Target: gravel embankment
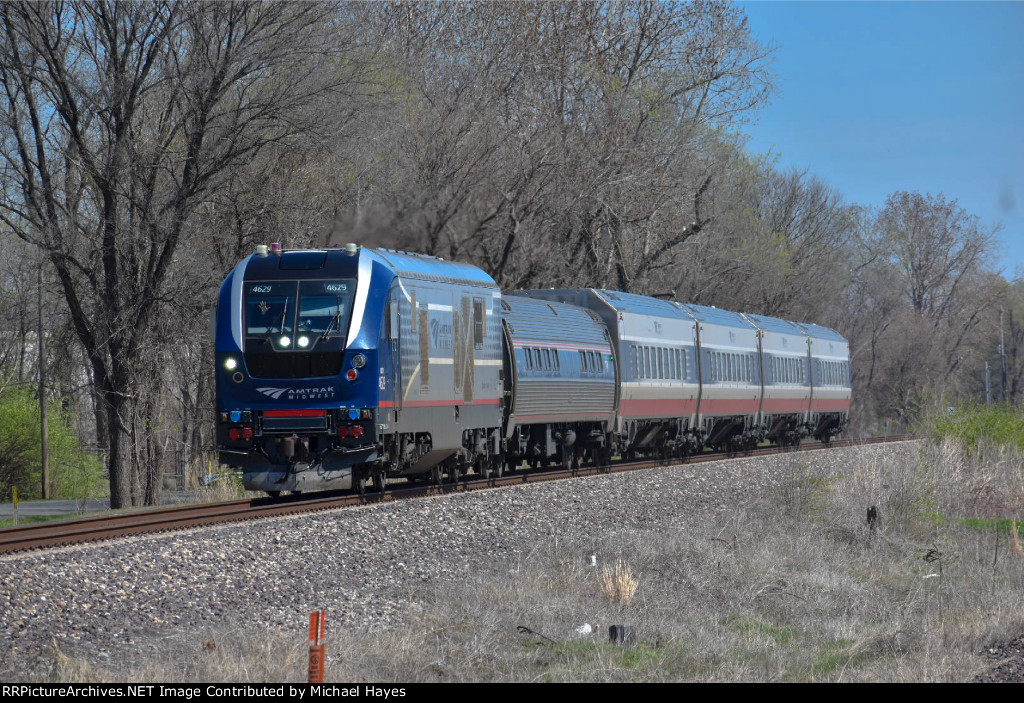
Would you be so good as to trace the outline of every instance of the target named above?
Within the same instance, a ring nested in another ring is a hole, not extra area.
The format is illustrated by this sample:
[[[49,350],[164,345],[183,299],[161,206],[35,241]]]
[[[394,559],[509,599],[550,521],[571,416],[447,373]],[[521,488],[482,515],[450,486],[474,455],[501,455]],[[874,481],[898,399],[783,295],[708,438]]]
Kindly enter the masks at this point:
[[[985,683],[1019,683],[1024,682],[1024,635],[988,649],[985,654],[992,663],[992,668],[976,678],[974,682]]]
[[[728,511],[738,503],[776,488],[792,469],[792,461],[808,462],[807,454],[668,468],[325,512],[296,517],[277,518],[0,558],[0,681],[37,681],[44,677],[53,641],[64,654],[90,661],[117,663],[139,642],[222,626],[270,628],[302,638],[311,610],[328,608],[333,628],[386,627],[398,622],[417,583],[459,579],[462,575],[511,563],[552,536],[582,537],[614,523],[625,529],[670,526],[677,518],[700,510],[711,515]],[[842,450],[814,453],[814,462],[841,462]],[[902,445],[878,451],[911,451],[912,445]]]

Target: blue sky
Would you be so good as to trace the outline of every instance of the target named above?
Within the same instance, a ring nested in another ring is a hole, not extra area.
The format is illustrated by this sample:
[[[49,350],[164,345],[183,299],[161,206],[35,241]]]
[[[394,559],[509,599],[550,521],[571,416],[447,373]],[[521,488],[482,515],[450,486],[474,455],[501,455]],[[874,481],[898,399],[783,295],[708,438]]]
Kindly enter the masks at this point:
[[[753,35],[762,43],[776,46],[774,66],[778,90],[770,105],[760,111],[757,124],[747,127],[752,152],[777,154],[779,167],[806,169],[840,191],[849,202],[881,208],[888,194],[900,190],[946,195],[989,227],[1001,222],[1002,247],[997,265],[1011,279],[1017,268],[1024,277],[1024,2],[747,2],[743,3]]]

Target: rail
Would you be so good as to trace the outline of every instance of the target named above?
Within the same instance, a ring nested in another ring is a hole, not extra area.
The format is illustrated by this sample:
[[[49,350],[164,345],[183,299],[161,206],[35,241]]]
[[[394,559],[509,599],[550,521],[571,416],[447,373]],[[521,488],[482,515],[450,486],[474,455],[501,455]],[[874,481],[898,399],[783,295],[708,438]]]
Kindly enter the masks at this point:
[[[583,466],[578,468],[552,467],[548,469],[517,471],[498,478],[465,478],[439,485],[390,486],[384,493],[356,494],[338,491],[270,498],[262,498],[196,505],[182,506],[59,521],[0,530],[0,554],[72,545],[136,535],[173,531],[243,520],[309,512],[458,492],[646,469],[655,467],[762,456],[780,453],[890,442],[906,441],[917,437],[906,435],[881,438],[849,440],[833,440],[830,444],[808,443],[797,449],[772,447],[735,454],[715,453],[695,455],[683,460],[677,458],[643,459],[631,462],[617,462],[607,466]]]

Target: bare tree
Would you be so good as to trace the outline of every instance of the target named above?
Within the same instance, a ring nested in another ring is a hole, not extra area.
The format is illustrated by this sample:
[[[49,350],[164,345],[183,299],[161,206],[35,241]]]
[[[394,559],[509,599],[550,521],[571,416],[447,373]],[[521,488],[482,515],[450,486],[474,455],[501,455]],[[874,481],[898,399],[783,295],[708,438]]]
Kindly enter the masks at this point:
[[[229,178],[231,173],[270,145],[287,140],[302,130],[292,117],[329,88],[311,69],[328,53],[322,30],[328,6],[307,4],[169,2],[145,3],[91,3],[27,2],[0,5],[4,28],[0,46],[0,130],[1,220],[17,234],[45,251],[58,279],[78,337],[86,351],[103,408],[110,463],[111,502],[116,507],[155,500],[158,481],[133,482],[133,449],[129,446],[133,415],[143,406],[140,362],[146,355],[155,315],[183,237],[198,207]]]
[[[982,227],[977,219],[958,206],[956,201],[947,201],[942,194],[934,196],[907,192],[898,192],[889,196],[877,222],[877,245],[886,249],[889,257],[900,269],[909,303],[914,311],[940,321],[958,301],[963,282],[988,264],[995,247],[997,230],[988,230]]]
[[[671,269],[685,255],[681,247],[709,223],[708,189],[714,179],[697,156],[710,128],[742,121],[771,91],[767,51],[751,39],[741,11],[727,4],[701,1],[686,3],[406,3],[364,6],[364,25],[379,37],[389,61],[385,79],[393,86],[388,108],[375,113],[356,171],[362,184],[356,210],[376,214],[371,241],[475,260],[507,287],[538,285],[596,285],[643,290],[659,272]],[[367,218],[352,212],[345,223],[365,223]]]
[[[885,206],[866,226],[866,236],[860,243],[860,262],[849,290],[855,379],[862,384],[855,389],[865,405],[876,412],[902,417],[952,396],[982,398],[982,368],[999,341],[992,311],[998,309],[999,279],[987,271],[995,246],[995,232],[981,227],[977,219],[944,197],[901,192],[890,195]]]

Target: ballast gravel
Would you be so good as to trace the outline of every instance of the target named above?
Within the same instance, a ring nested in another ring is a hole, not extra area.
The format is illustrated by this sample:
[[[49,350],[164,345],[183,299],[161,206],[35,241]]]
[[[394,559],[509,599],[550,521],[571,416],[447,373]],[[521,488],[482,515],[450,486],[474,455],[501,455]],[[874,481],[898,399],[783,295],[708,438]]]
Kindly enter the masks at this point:
[[[480,570],[502,568],[553,536],[576,538],[609,529],[669,527],[685,515],[725,513],[746,500],[776,490],[798,464],[841,465],[843,450],[680,466],[357,507],[139,537],[0,558],[0,681],[44,681],[55,643],[63,654],[90,661],[118,663],[138,644],[221,626],[267,628],[303,639],[310,611],[327,608],[334,628],[386,628],[399,623],[419,584],[456,580]],[[917,453],[913,442],[881,448],[877,451]]]

